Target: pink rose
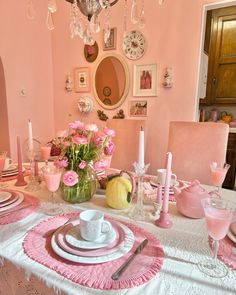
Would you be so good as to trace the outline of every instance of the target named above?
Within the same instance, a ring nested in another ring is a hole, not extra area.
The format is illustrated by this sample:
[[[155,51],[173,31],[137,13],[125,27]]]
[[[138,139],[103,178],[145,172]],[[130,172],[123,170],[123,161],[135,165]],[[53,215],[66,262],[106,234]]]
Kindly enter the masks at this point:
[[[95,133],[93,139],[94,144],[98,147],[99,146],[103,143],[104,137],[104,133],[98,131],[98,132]]]
[[[87,144],[88,142],[88,141],[87,137],[79,135],[76,135],[72,137],[72,141],[77,144]]]
[[[69,128],[74,129],[79,129],[83,130],[84,128],[84,123],[83,123],[80,121],[76,121],[69,123]]]
[[[111,141],[109,141],[104,148],[104,154],[107,155],[112,155],[114,152],[115,148],[115,144]]]
[[[61,159],[57,159],[54,163],[54,165],[58,168],[64,168],[68,166],[68,159],[69,158],[65,157]]]
[[[115,135],[115,131],[111,129],[107,128],[109,127],[104,127],[103,132],[104,130],[104,132],[107,136],[114,137]]]
[[[96,124],[87,124],[86,126],[85,124],[85,129],[86,131],[97,132],[98,130],[98,128]]]
[[[95,162],[93,166],[96,171],[99,171],[107,169],[109,164],[108,161],[109,160],[103,159],[100,160],[96,162]]]
[[[63,176],[63,183],[68,186],[73,186],[78,183],[78,174],[74,171],[70,170],[66,172]]]
[[[81,169],[84,169],[87,165],[86,161],[82,160],[79,165],[80,170]]]

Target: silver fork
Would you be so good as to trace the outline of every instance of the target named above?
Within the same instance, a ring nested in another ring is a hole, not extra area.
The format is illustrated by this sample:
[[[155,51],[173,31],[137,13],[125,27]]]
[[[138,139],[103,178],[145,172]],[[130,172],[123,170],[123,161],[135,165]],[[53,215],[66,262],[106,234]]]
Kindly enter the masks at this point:
[[[45,233],[44,237],[47,238],[52,236],[58,229],[63,227],[68,224],[72,221],[78,219],[78,217],[72,216],[74,217],[70,217],[65,223],[54,229],[49,231],[50,232]]]

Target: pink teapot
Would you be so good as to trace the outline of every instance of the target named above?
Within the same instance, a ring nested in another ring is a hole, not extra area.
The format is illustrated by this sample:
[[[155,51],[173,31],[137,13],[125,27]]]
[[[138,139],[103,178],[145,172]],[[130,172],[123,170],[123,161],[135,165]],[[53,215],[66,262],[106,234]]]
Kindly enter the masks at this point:
[[[211,194],[206,191],[200,184],[199,180],[194,180],[188,187],[184,187],[181,191],[181,189],[177,187],[173,187],[174,192],[176,201],[176,205],[179,212],[184,215],[191,218],[202,218],[204,217],[204,213],[201,202],[202,199],[211,197]]]

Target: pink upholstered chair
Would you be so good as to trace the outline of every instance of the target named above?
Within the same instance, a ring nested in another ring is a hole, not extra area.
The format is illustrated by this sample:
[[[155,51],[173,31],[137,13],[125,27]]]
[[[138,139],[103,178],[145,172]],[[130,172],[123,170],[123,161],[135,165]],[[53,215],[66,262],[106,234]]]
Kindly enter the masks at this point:
[[[116,149],[113,155],[111,162],[111,167],[113,168],[122,169],[130,171],[134,171],[133,163],[138,161],[139,134],[142,126],[145,131],[145,120],[118,119],[108,119],[107,122],[107,127],[115,130],[116,136],[112,139],[116,146]]]
[[[219,162],[224,163],[226,158],[226,153],[229,127],[226,123],[196,122],[171,122],[169,128],[169,132],[168,151],[172,152],[173,156],[172,169],[173,173],[175,173],[179,179],[191,181],[197,179],[202,183],[207,184],[211,184],[210,173],[210,162]]]

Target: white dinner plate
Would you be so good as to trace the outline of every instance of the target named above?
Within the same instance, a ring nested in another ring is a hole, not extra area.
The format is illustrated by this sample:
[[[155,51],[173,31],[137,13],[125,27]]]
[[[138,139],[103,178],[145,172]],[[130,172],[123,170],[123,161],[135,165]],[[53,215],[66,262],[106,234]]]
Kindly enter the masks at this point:
[[[0,208],[6,207],[7,206],[17,201],[19,198],[18,194],[12,194],[11,198],[4,202],[0,203]]]
[[[233,242],[236,244],[236,236],[229,230],[227,234],[228,238]]]
[[[124,246],[119,249],[116,252],[102,256],[94,257],[87,257],[79,256],[68,253],[59,247],[59,246],[56,242],[56,241],[55,237],[60,229],[57,230],[53,235],[51,240],[51,244],[52,248],[57,255],[67,260],[74,262],[88,264],[95,264],[102,263],[115,260],[123,256],[131,250],[133,246],[134,242],[134,235],[132,231],[126,226],[120,223],[119,224],[124,230],[126,234],[124,241]]]
[[[16,201],[6,206],[0,208],[0,212],[2,212],[15,207],[21,203],[24,199],[24,194],[20,192],[17,192],[18,197]]]
[[[11,193],[6,191],[2,191],[1,193],[0,191],[0,203],[4,202],[11,198],[12,194]]]
[[[14,170],[17,170],[17,166],[15,165],[10,165],[7,169],[3,169],[3,171],[1,172],[5,173],[10,172]]]
[[[74,226],[66,233],[65,238],[68,243],[73,246],[78,248],[85,249],[96,249],[108,246],[111,243],[115,241],[116,237],[116,233],[112,226],[110,231],[106,233],[102,233],[99,238],[94,241],[87,241],[82,238],[80,234],[80,226],[79,224]]]

